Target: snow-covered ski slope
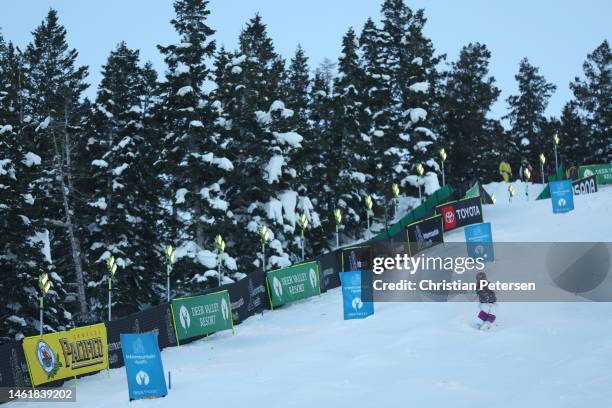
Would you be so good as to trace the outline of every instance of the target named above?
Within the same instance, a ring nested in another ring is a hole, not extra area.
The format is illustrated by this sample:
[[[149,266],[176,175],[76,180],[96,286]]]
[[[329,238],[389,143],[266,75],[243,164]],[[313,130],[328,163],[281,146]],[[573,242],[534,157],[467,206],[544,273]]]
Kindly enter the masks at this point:
[[[384,303],[375,305],[375,315],[363,320],[342,321],[341,290],[335,289],[325,294],[251,318],[237,327],[235,337],[227,331],[181,347],[164,349],[162,355],[165,371],[172,371],[172,388],[167,398],[129,402],[124,368],[113,370],[109,379],[104,372],[78,381],[77,403],[53,404],[54,407],[261,407],[450,407],[612,407],[612,303],[502,303],[498,310],[499,326],[489,332],[479,332],[471,326],[478,309],[473,303]],[[514,242],[555,240],[610,241],[612,237],[612,188],[604,188],[594,195],[575,197],[576,210],[570,214],[552,215],[550,200],[525,201],[520,185],[512,204],[508,204],[503,183],[484,186],[497,197],[497,205],[484,207],[486,220],[492,222],[494,239]],[[463,231],[448,234],[448,240],[462,241]],[[13,404],[38,408],[41,404]],[[542,186],[531,186],[536,194]]]

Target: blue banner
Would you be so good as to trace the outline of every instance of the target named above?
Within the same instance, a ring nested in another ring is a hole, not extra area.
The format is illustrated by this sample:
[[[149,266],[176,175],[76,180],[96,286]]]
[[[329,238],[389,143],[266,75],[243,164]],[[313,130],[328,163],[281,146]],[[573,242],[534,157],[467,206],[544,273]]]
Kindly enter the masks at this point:
[[[554,181],[549,183],[553,213],[563,213],[571,211],[574,209],[573,192],[572,180],[564,180],[562,181]]]
[[[167,390],[162,362],[156,333],[147,333],[145,334],[121,334],[120,339],[126,370],[129,393],[130,400],[151,397],[162,397],[167,395]]]
[[[490,262],[494,261],[494,253],[491,222],[483,223],[464,227],[464,230],[468,256],[472,258],[483,258],[485,262]]]
[[[352,271],[350,272],[341,272],[340,277],[342,288],[343,300],[344,320],[365,318],[370,315],[374,314],[374,306],[373,302],[367,302],[363,300],[367,298],[371,299],[372,295],[367,295],[367,291],[372,291],[372,286],[362,281],[362,271]]]

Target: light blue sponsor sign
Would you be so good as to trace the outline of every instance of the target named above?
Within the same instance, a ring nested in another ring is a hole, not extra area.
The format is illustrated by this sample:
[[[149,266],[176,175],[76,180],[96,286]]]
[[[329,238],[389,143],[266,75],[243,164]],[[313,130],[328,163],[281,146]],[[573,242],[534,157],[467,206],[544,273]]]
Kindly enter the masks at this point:
[[[167,390],[158,342],[157,334],[153,333],[148,333],[144,334],[120,334],[120,339],[125,363],[130,400],[151,397],[162,397],[167,395]]]

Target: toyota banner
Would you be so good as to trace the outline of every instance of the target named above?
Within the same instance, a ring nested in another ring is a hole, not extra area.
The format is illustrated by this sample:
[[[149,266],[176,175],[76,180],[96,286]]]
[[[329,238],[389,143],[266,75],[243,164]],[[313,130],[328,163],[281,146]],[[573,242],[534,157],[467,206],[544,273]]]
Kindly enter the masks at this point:
[[[436,207],[436,213],[441,215],[442,217],[444,232],[446,232],[469,225],[483,222],[483,214],[480,196],[477,197],[469,198],[443,204]]]

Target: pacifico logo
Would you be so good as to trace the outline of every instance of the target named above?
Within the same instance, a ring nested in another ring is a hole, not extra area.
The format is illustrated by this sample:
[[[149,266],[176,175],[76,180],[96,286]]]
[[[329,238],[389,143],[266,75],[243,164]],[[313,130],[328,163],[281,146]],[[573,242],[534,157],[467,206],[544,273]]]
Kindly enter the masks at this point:
[[[57,361],[55,354],[49,345],[43,340],[39,340],[36,346],[36,356],[39,363],[44,371],[49,375],[55,368]]]
[[[135,379],[136,383],[140,386],[146,386],[150,383],[150,378],[148,374],[143,370],[139,370],[135,377]]]
[[[310,284],[313,289],[316,288],[317,280],[317,278],[315,270],[311,268],[309,271]]]
[[[180,322],[182,327],[186,330],[190,327],[190,316],[189,312],[186,307],[183,304],[180,308],[179,313]]]
[[[226,298],[222,298],[221,301],[221,310],[222,316],[224,320],[228,320],[229,316],[229,308],[226,300],[224,299]]]
[[[281,282],[275,277],[273,277],[272,284],[274,291],[277,297],[281,297],[283,291]]]

